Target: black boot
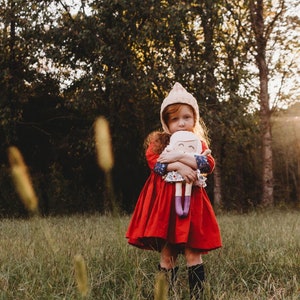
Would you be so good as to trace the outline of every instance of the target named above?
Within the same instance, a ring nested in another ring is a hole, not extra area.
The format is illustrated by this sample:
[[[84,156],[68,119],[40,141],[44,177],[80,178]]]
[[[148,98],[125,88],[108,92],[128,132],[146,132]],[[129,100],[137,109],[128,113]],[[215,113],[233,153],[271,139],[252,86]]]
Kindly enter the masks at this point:
[[[176,267],[169,269],[164,268],[160,266],[160,264],[159,263],[158,268],[159,271],[164,273],[166,277],[168,285],[169,285],[169,290],[173,290],[174,288],[175,283],[177,279],[177,277],[178,267]]]
[[[188,273],[190,292],[190,299],[193,300],[197,300],[201,299],[201,296],[203,292],[203,282],[205,281],[205,277],[204,268],[203,264],[199,264],[194,266],[188,267]]]

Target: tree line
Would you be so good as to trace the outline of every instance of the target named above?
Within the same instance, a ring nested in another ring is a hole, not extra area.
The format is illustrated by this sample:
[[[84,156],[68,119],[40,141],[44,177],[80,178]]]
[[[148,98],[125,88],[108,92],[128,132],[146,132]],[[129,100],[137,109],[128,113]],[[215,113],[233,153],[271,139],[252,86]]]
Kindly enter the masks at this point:
[[[290,91],[285,83],[299,73],[294,52],[300,44],[294,35],[300,18],[288,13],[294,3],[279,1],[277,6],[263,0],[227,1],[150,1],[126,0],[78,1],[77,6],[69,6],[67,2],[60,0],[31,1],[1,0],[0,43],[0,119],[1,167],[0,171],[1,189],[0,215],[20,215],[25,214],[12,185],[7,160],[7,148],[13,144],[20,149],[28,166],[39,198],[41,211],[45,214],[104,211],[105,177],[96,162],[94,134],[94,122],[98,116],[104,116],[110,124],[115,162],[113,170],[113,186],[116,199],[122,211],[131,212],[149,171],[145,163],[143,141],[150,132],[160,128],[159,113],[160,103],[177,80],[198,99],[201,115],[209,130],[212,151],[217,163],[214,175],[209,177],[207,189],[215,206],[242,211],[263,204],[270,206],[282,203],[288,205],[300,205],[299,134],[298,123],[299,109],[297,84]],[[279,79],[280,85],[273,99],[269,97],[269,79]]]

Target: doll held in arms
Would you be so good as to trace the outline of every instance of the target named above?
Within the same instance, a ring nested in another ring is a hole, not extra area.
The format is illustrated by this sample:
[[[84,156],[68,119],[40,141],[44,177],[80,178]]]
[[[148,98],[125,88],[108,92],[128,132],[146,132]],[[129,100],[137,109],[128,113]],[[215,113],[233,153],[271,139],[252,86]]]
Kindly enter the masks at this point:
[[[182,217],[186,217],[188,214],[190,206],[192,187],[193,185],[201,187],[206,187],[206,177],[197,168],[197,180],[192,183],[186,183],[183,177],[179,172],[175,171],[171,171],[166,174],[163,177],[166,182],[173,182],[175,185],[175,209],[178,216]],[[212,152],[208,149],[207,149],[201,154],[202,151],[202,145],[198,137],[194,133],[187,131],[176,131],[170,138],[170,142],[168,146],[164,149],[164,152],[177,152],[178,154],[182,153],[190,153],[192,156],[197,155],[207,155]],[[184,198],[182,202],[182,186],[185,185]]]

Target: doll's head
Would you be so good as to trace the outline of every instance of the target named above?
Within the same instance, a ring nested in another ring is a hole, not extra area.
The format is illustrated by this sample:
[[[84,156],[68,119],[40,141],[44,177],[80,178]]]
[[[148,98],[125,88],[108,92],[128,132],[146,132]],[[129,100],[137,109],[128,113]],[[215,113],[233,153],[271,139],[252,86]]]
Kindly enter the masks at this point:
[[[187,131],[178,131],[174,133],[173,133],[170,139],[170,147],[174,150],[183,152],[188,153],[201,153],[202,151],[202,147],[201,143],[199,139],[194,133]]]

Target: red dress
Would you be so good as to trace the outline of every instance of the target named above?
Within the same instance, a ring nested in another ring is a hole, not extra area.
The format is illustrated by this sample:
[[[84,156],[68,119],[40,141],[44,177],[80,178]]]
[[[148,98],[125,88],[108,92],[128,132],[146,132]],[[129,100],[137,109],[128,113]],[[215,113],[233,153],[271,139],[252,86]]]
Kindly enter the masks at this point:
[[[146,157],[151,173],[144,186],[140,194],[129,225],[126,235],[129,244],[140,248],[160,251],[162,247],[166,242],[177,245],[181,251],[186,247],[197,249],[204,253],[222,246],[219,227],[210,201],[204,188],[193,185],[190,205],[190,209],[187,217],[182,218],[177,215],[175,209],[175,184],[171,183],[165,182],[161,175],[157,174],[153,170],[159,155],[154,153],[152,150],[153,145],[151,143],[146,152]],[[209,154],[208,161],[212,171],[214,167],[214,160]],[[202,143],[202,150],[208,149],[206,145]]]

